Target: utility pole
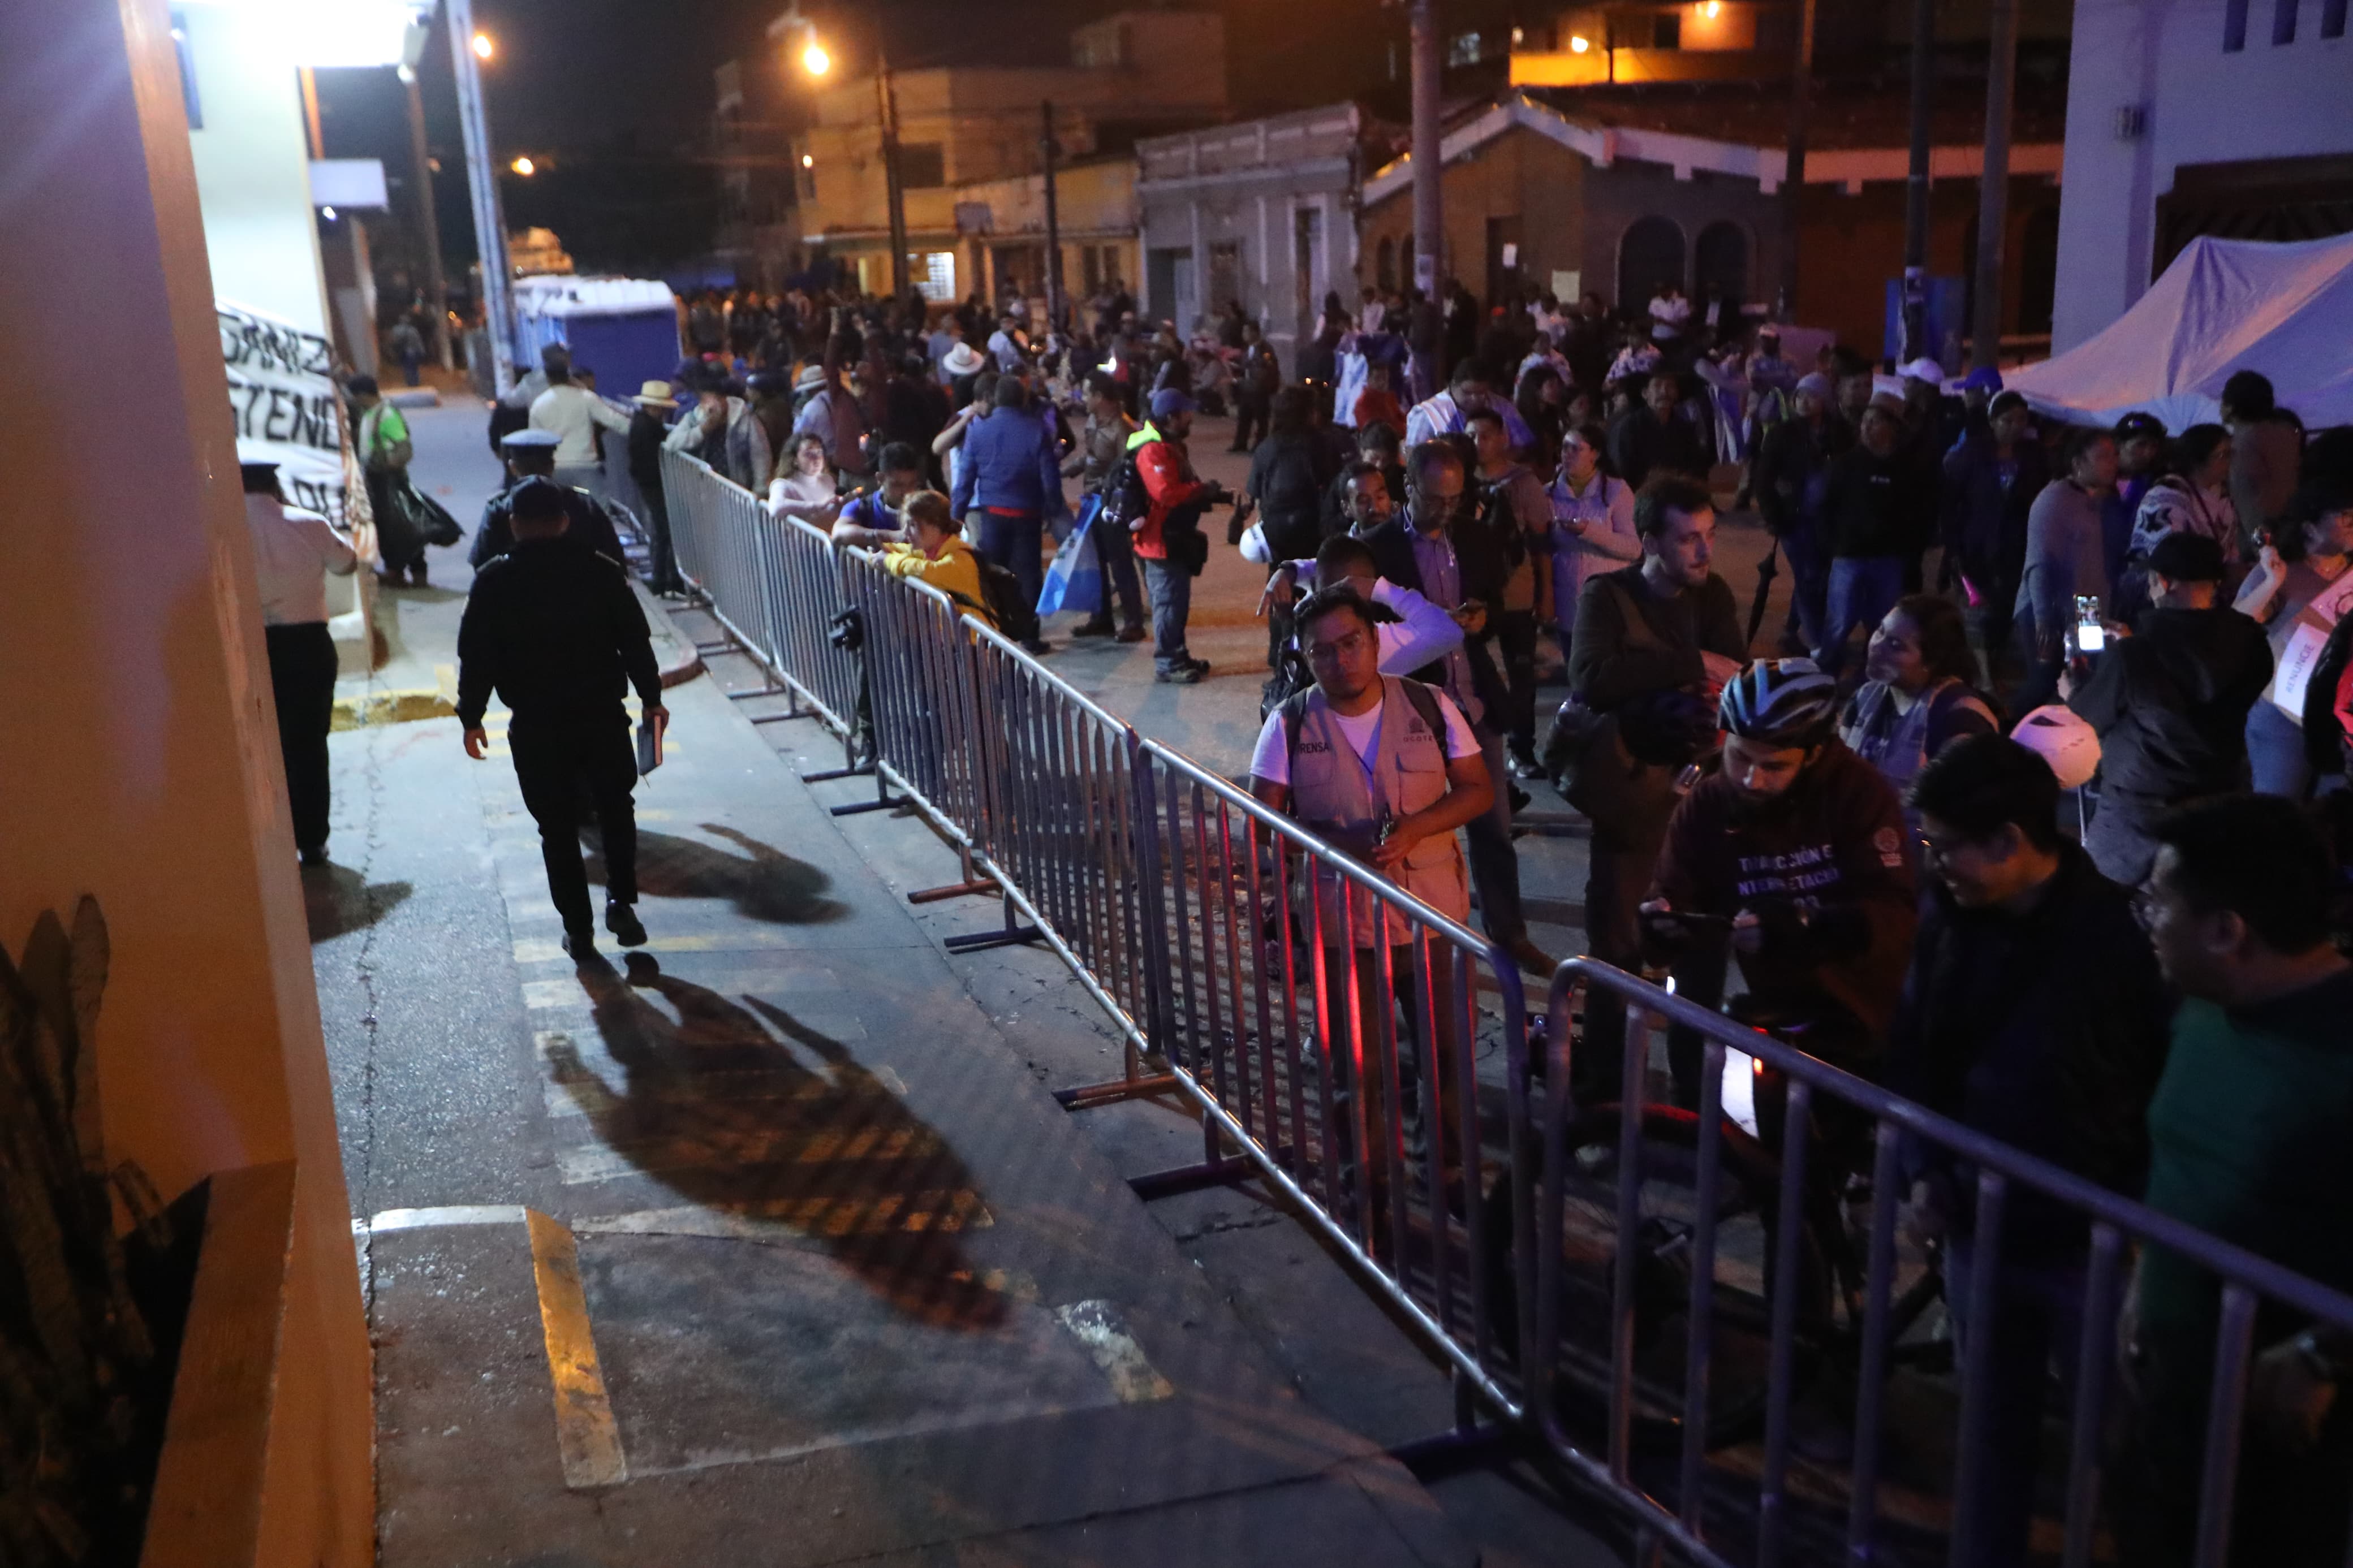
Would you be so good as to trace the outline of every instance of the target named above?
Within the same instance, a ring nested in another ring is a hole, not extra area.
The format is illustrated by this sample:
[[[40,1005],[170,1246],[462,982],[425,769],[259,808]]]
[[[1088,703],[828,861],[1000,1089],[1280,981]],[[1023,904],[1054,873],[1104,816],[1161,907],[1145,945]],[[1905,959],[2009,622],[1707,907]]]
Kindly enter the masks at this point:
[[[448,0],[448,18],[454,74],[462,126],[480,266],[484,321],[492,357],[493,395],[503,396],[514,386],[508,258],[498,184],[475,57],[470,0]]]
[[[1779,194],[1780,233],[1780,277],[1774,318],[1785,324],[1794,321],[1799,275],[1801,202],[1810,121],[1816,0],[1801,0],[1792,70],[1785,172]]]
[[[423,252],[425,290],[432,310],[431,345],[444,371],[453,368],[454,362],[448,327],[448,300],[420,89],[415,68],[405,64],[400,70],[406,89],[412,163],[412,188],[417,199],[418,233]]]
[[[906,225],[895,89],[884,47],[877,36],[876,81],[881,120],[881,154],[886,184],[892,299],[902,303],[909,288]]]
[[[1041,147],[1046,250],[1047,320],[1057,327],[1065,325],[1062,261],[1060,240],[1056,163],[1059,149],[1054,131],[1052,105],[1050,100],[1041,103]]]
[[[1970,351],[1971,369],[1998,370],[2002,305],[2001,289],[2007,221],[2007,196],[2019,17],[2018,0],[1990,0],[1989,14],[1989,51],[1986,108],[1985,142],[1981,176]]]
[[[1428,298],[1435,299],[1441,268],[1443,245],[1440,106],[1441,65],[1435,0],[1411,0],[1409,15],[1411,129],[1415,250],[1415,282]]]
[[[1899,360],[1906,362],[1926,354],[1926,308],[1931,112],[1934,86],[1935,0],[1915,0],[1912,17],[1910,150],[1905,215],[1905,268],[1901,291],[1902,339]]]

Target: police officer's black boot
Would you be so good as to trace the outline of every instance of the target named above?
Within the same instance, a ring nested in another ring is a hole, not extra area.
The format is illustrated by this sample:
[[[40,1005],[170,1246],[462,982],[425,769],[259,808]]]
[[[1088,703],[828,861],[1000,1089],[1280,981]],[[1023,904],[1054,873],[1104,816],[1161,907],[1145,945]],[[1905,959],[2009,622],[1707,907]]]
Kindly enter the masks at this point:
[[[648,941],[648,935],[632,905],[608,898],[606,910],[606,925],[622,947],[636,947],[644,945]]]

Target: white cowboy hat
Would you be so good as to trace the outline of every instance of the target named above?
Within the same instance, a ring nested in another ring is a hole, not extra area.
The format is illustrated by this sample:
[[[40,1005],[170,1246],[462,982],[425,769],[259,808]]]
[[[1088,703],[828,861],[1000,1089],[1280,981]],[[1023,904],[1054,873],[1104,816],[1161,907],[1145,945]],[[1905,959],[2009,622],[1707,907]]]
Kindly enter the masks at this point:
[[[976,374],[985,367],[985,362],[981,354],[967,343],[959,342],[954,345],[943,358],[942,366],[951,377],[960,377]]]

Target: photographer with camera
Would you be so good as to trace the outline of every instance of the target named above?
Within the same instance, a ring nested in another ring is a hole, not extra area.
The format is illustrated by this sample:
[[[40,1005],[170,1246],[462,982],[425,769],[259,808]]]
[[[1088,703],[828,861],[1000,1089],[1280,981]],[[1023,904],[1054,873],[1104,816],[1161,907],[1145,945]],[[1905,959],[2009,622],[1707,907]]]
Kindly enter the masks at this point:
[[[1197,405],[1186,392],[1166,386],[1151,396],[1151,420],[1129,438],[1129,455],[1146,505],[1127,521],[1137,557],[1142,561],[1152,603],[1155,679],[1162,683],[1194,685],[1208,674],[1208,661],[1193,658],[1186,644],[1193,581],[1206,566],[1209,541],[1200,529],[1200,517],[1210,506],[1231,501],[1230,494],[1222,484],[1200,479],[1194,470],[1187,445]]]

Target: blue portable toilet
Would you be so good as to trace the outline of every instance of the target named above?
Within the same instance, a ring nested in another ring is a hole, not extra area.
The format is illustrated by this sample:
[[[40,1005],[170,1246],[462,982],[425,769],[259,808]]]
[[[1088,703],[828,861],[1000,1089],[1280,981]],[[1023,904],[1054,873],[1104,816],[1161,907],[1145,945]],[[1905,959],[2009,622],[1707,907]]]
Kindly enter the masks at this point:
[[[677,301],[669,285],[659,280],[549,275],[522,278],[513,283],[516,362],[522,371],[536,366],[541,349],[552,342],[568,346],[575,363],[595,371],[600,394],[625,400],[646,380],[669,380],[682,356]]]

